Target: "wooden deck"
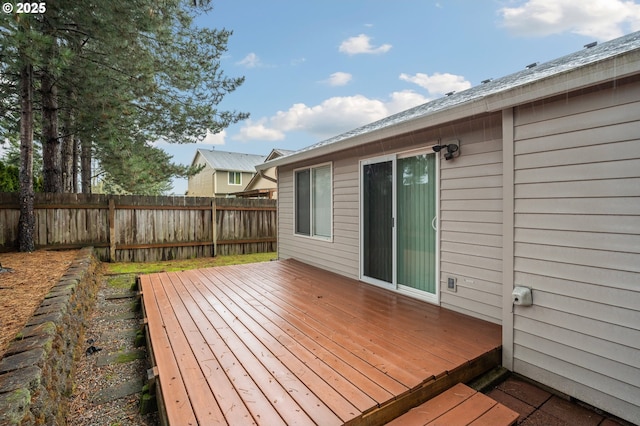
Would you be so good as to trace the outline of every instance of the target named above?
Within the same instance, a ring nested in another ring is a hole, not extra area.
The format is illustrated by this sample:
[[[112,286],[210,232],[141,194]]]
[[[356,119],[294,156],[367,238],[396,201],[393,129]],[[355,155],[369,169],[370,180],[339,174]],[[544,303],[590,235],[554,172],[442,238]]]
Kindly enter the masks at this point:
[[[269,425],[286,424],[383,424],[460,382],[464,382],[500,364],[500,326],[446,310],[429,304],[290,260],[265,263],[230,266],[173,273],[163,273],[141,276],[140,280],[153,361],[157,368],[161,411],[170,425],[251,424]]]

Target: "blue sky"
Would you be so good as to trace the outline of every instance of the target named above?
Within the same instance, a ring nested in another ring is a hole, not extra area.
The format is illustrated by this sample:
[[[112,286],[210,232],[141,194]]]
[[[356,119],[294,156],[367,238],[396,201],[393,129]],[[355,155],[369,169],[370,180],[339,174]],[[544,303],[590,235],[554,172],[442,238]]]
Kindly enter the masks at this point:
[[[250,112],[250,119],[233,125],[217,135],[208,134],[202,143],[183,145],[158,143],[177,163],[190,164],[198,148],[267,155],[274,148],[296,150],[436,98],[480,84],[482,80],[501,77],[523,69],[528,64],[547,61],[581,49],[589,42],[609,40],[640,29],[640,0],[212,0],[213,10],[197,20],[200,26],[233,30],[221,66],[228,77],[246,76],[245,83],[221,102],[219,109]],[[187,189],[186,179],[174,180],[173,194],[182,195]]]
[[[272,0],[213,0],[213,11],[198,20],[199,25],[232,30],[233,34],[221,64],[227,76],[246,76],[246,82],[222,101],[219,108],[249,112],[251,119],[232,125],[220,134],[207,136],[202,144],[180,145],[160,144],[178,163],[189,164],[199,147],[267,155],[273,148],[298,149],[442,96],[449,91],[459,91],[480,84],[483,79],[501,77],[523,69],[530,63],[547,61],[581,49],[589,42],[609,40],[640,29],[640,5],[637,1],[617,0]],[[186,180],[174,181],[174,194],[185,194]]]

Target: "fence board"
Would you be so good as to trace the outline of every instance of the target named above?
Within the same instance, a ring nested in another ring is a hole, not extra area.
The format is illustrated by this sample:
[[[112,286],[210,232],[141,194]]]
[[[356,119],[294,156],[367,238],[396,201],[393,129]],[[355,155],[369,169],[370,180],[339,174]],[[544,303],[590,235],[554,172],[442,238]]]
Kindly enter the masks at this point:
[[[275,200],[249,199],[217,198],[216,205],[217,225],[216,229],[218,253],[224,255],[276,251],[277,247],[276,243],[277,227],[276,207]]]
[[[277,217],[275,200],[230,198],[186,197],[111,196],[99,194],[45,194],[37,193],[34,201],[36,222],[35,242],[36,248],[63,249],[94,246],[100,259],[107,261],[152,261],[221,255],[276,251]],[[0,193],[0,251],[11,251],[17,248],[19,210],[18,193]]]

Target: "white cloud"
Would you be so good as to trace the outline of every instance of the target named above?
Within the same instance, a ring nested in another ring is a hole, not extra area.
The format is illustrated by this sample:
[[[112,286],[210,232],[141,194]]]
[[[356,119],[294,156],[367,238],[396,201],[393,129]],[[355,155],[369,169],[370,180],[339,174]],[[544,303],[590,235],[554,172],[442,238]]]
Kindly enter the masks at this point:
[[[262,63],[260,59],[254,52],[250,53],[246,56],[242,60],[237,62],[236,64],[244,66],[248,68],[254,68],[262,66]]]
[[[239,134],[233,136],[231,139],[243,141],[255,140],[264,141],[274,141],[281,140],[285,138],[284,132],[278,129],[265,126],[266,119],[263,119],[257,122],[253,122],[252,120],[247,120],[244,125],[240,130]]]
[[[349,55],[364,54],[379,54],[388,52],[393,46],[387,43],[377,47],[372,46],[370,42],[371,41],[370,37],[364,34],[361,34],[357,36],[349,38],[341,43],[338,50]]]
[[[382,118],[388,115],[383,102],[376,100],[369,99],[361,95],[342,97],[332,97],[313,107],[308,107],[303,104],[297,104],[285,112],[280,111],[271,119],[274,125],[285,130],[303,130],[322,137],[333,136],[347,130]]]
[[[214,134],[209,130],[207,128],[207,132],[204,138],[200,143],[204,144],[213,145],[225,145],[226,130],[222,130],[222,131]]]
[[[414,75],[410,75],[403,73],[398,77],[402,80],[413,83],[427,90],[429,94],[434,96],[438,95],[442,95],[453,91],[456,92],[465,90],[471,87],[471,83],[462,76],[455,75],[447,73],[435,73],[431,76],[424,73],[417,73]]]
[[[422,95],[411,90],[403,90],[405,91],[396,92],[392,93],[390,101],[386,103],[386,105],[389,115],[394,114],[425,103],[431,100]]]
[[[626,33],[640,30],[640,5],[631,0],[529,0],[516,7],[506,7],[499,10],[504,26],[513,34],[525,36],[544,36],[569,32],[602,40],[607,40],[618,37]]]
[[[325,81],[331,86],[343,86],[349,83],[352,79],[352,74],[344,72],[336,72],[332,74],[331,74],[328,80]]]
[[[225,139],[227,135],[226,130],[223,130],[215,134],[208,129],[207,130],[205,136],[200,140],[199,136],[197,137],[195,136],[188,138],[192,140],[190,143],[196,144],[196,146],[203,145],[225,145]],[[163,148],[168,146],[172,146],[177,145],[173,142],[171,142],[164,138],[159,138],[158,140],[151,142],[152,145]]]
[[[272,117],[263,119],[255,123],[247,122],[234,139],[245,141],[250,140],[258,140],[271,141],[284,139],[286,132],[298,131],[307,132],[320,139],[328,138],[383,118],[400,111],[425,103],[428,99],[421,95],[411,91],[393,92],[388,102],[368,98],[361,95],[342,97],[332,97],[315,106],[308,106],[302,103],[295,104],[285,111],[279,111]]]

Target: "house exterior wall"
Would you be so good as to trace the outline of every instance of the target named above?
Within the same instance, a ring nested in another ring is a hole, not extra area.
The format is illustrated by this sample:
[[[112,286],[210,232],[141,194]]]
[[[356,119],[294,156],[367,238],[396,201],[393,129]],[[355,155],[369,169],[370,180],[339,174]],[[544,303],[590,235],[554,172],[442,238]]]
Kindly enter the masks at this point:
[[[352,152],[347,156],[342,156],[337,160],[323,158],[307,163],[302,163],[279,170],[278,222],[278,244],[279,258],[294,258],[309,264],[323,268],[355,279],[359,278],[359,197],[358,158]],[[333,232],[332,242],[302,236],[294,234],[294,197],[293,170],[301,167],[324,163],[331,160],[333,173]]]
[[[440,161],[440,203],[441,251],[440,264],[441,302],[444,307],[495,322],[501,321],[502,199],[502,141],[501,114],[495,114],[451,124],[441,129],[431,129],[387,139],[328,157],[320,157],[311,161],[284,166],[279,169],[279,198],[278,249],[280,258],[293,258],[353,278],[359,279],[359,183],[359,163],[362,159],[435,145],[440,138],[445,144],[448,140],[459,139],[461,144],[461,156],[451,161]],[[325,241],[294,235],[293,196],[293,171],[300,167],[323,163],[331,160],[333,169],[333,241]],[[446,276],[457,277],[458,288],[456,293],[448,292],[446,286]]]
[[[215,196],[225,196],[232,193],[243,191],[253,177],[255,173],[251,172],[242,172],[241,185],[229,185],[229,172],[226,170],[214,170],[201,154],[198,152],[193,162],[194,166],[204,165],[205,166],[201,172],[193,176],[188,178],[188,188],[186,196],[204,196],[208,197]]]
[[[440,161],[440,256],[441,306],[499,324],[502,316],[502,138],[501,115],[484,120],[474,120],[469,123],[469,130],[461,136],[461,155],[452,161]],[[447,289],[447,277],[457,278],[457,292],[452,292]]]
[[[267,179],[259,175],[257,175],[253,178],[252,182],[245,187],[246,191],[262,189],[277,189],[277,182]],[[266,176],[272,179],[277,179],[276,168],[272,167],[263,172],[264,176]],[[272,196],[275,200],[277,197],[277,191],[275,191]]]
[[[514,306],[513,367],[515,371],[635,423],[640,423],[640,139],[640,82],[619,82],[581,95],[567,95],[554,99],[514,108],[514,224],[513,239],[514,261],[514,285],[533,287],[533,307]]]
[[[250,173],[242,172],[241,185],[229,185],[229,171],[223,170],[218,170],[215,175],[216,183],[216,196],[224,196],[227,194],[243,191],[252,178],[255,173]]]
[[[199,153],[194,161],[195,166],[205,165],[204,169],[199,173],[188,178],[188,185],[187,196],[205,196],[209,197],[213,196],[214,192],[213,174],[214,172],[213,168],[208,164]]]
[[[358,279],[359,269],[359,160],[429,145],[440,139],[460,139],[462,155],[451,162],[441,161],[439,177],[440,300],[443,307],[503,324],[504,365],[516,372],[636,424],[640,424],[640,139],[640,75],[595,84],[585,77],[580,90],[528,103],[521,99],[499,106],[500,112],[492,115],[471,115],[469,119],[393,137],[310,160],[280,167],[279,248],[281,258],[289,257]],[[331,161],[333,166],[333,242],[293,236],[293,171],[297,168]],[[527,307],[511,305],[512,286],[532,287],[534,305]],[[521,93],[550,91],[541,80]],[[447,277],[457,278],[457,292],[447,290]],[[565,85],[564,76],[557,77],[556,85]]]

